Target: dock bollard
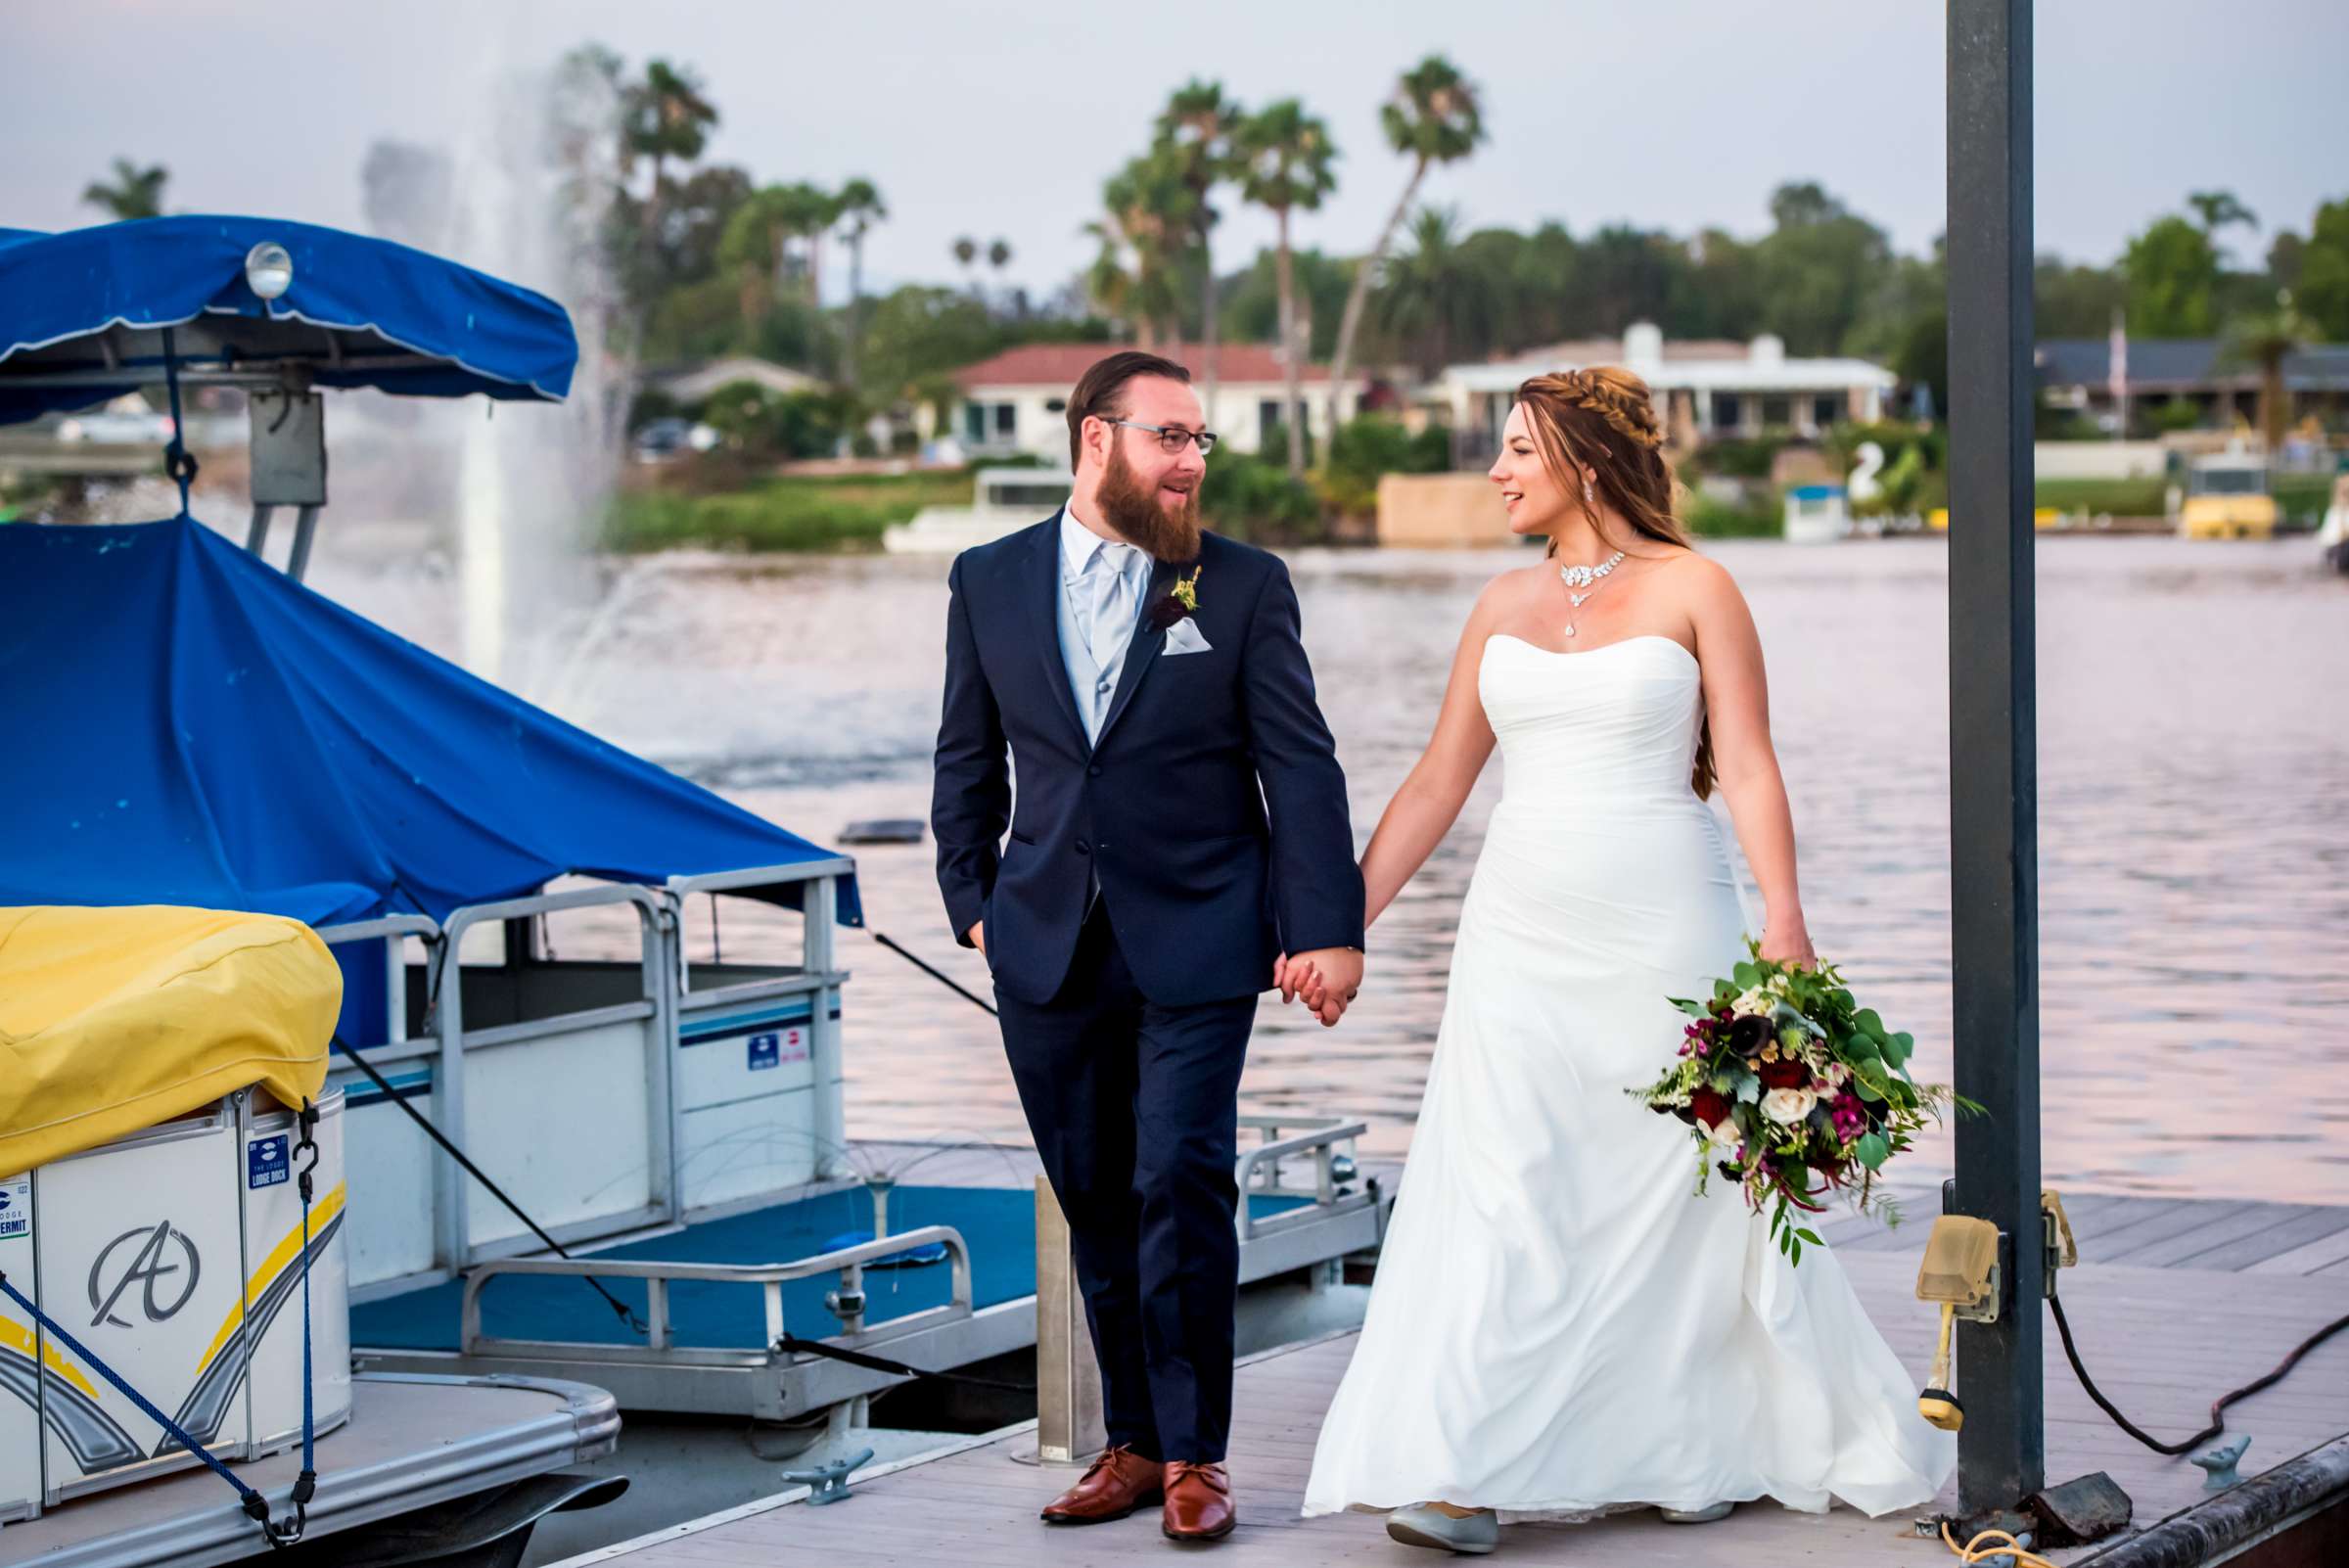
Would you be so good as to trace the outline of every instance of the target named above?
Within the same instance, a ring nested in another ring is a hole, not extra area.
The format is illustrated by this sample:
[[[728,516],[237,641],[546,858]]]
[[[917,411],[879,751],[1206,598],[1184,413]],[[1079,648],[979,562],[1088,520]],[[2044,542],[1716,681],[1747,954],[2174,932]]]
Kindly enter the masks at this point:
[[[1037,1432],[1039,1461],[1069,1464],[1084,1461],[1107,1446],[1100,1375],[1082,1294],[1076,1280],[1069,1228],[1046,1177],[1036,1177]]]

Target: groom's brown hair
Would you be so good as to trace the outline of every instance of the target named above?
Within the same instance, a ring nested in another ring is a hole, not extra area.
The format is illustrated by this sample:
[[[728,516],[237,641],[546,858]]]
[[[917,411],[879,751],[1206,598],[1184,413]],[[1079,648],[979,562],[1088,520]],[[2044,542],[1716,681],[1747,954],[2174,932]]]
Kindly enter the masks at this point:
[[[1128,383],[1140,376],[1158,376],[1188,385],[1191,373],[1181,364],[1157,354],[1136,350],[1123,350],[1105,357],[1086,369],[1076,384],[1067,402],[1066,416],[1070,434],[1072,474],[1078,468],[1082,447],[1082,427],[1088,416],[1114,419],[1123,415],[1123,391]]]

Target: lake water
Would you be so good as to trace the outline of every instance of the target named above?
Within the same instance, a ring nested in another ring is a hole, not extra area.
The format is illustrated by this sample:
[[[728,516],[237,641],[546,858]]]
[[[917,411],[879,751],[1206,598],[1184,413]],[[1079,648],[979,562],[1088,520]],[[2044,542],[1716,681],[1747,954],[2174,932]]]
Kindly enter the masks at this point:
[[[2096,1189],[2349,1203],[2349,582],[2322,574],[2307,540],[2201,545],[2142,538],[2042,538],[2038,552],[2045,1166],[2050,1181]],[[944,560],[754,559],[682,554],[605,566],[603,610],[537,632],[525,693],[821,843],[856,818],[926,815],[943,658]],[[1948,1078],[1950,1019],[1946,555],[1939,541],[1898,540],[1804,549],[1756,540],[1709,543],[1751,600],[1770,664],[1773,729],[1795,814],[1806,901],[1816,943],[1891,1022],[1917,1035],[1919,1076]],[[1405,1151],[1439,1021],[1455,912],[1499,784],[1497,759],[1450,838],[1378,927],[1361,1000],[1335,1032],[1271,999],[1263,1006],[1242,1089],[1243,1111],[1366,1118],[1373,1152]],[[1482,583],[1516,555],[1304,552],[1292,558],[1316,677],[1347,773],[1360,842],[1425,743],[1462,619]],[[850,1130],[858,1136],[1028,1139],[991,1019],[859,934],[845,933]],[[438,558],[399,531],[339,530],[329,522],[313,580],[331,594],[441,651],[456,653],[455,589]],[[985,993],[985,964],[947,937],[927,844],[858,852],[868,922]],[[1908,1178],[1939,1175],[1952,1152],[1945,1132],[1910,1157]],[[741,955],[758,937],[755,912],[723,909],[725,945]],[[694,945],[710,945],[708,902],[688,911]]]

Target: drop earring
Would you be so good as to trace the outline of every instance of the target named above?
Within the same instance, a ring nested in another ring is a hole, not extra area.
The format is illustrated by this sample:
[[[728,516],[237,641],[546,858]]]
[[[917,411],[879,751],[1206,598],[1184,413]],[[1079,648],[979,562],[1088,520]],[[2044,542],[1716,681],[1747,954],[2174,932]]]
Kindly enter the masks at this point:
[[[1594,503],[1594,486],[1587,477],[1582,484],[1582,498],[1587,512]]]

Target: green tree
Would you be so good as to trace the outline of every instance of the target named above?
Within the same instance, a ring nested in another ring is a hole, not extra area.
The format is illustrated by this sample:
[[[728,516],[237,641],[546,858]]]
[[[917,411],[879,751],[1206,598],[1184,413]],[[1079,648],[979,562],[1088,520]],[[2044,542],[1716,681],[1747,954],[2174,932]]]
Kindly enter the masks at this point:
[[[866,178],[852,178],[843,186],[836,199],[837,214],[850,254],[850,318],[844,338],[844,381],[852,388],[860,385],[859,353],[863,329],[864,301],[862,291],[862,245],[872,224],[888,219],[888,211],[879,190]]]
[[[1774,231],[1754,248],[1761,298],[1767,301],[1771,318],[1762,325],[1782,338],[1791,353],[1816,354],[1839,352],[1859,318],[1863,304],[1882,284],[1891,264],[1891,250],[1883,231],[1854,214],[1815,182],[1783,184],[1772,197]]]
[[[1565,337],[1616,336],[1634,321],[1664,322],[1669,301],[1685,287],[1680,282],[1687,264],[1686,252],[1666,233],[1641,231],[1623,225],[1609,225],[1596,231],[1579,247],[1576,272],[1579,297],[1565,320]]]
[[[2130,242],[2121,264],[2127,287],[2128,317],[2132,330],[2149,338],[2192,338],[2209,336],[2215,328],[2214,297],[2220,270],[2218,255],[2206,231],[2182,217],[2167,214]]]
[[[1393,150],[1412,161],[1403,192],[1368,254],[1358,267],[1339,327],[1329,384],[1327,422],[1333,432],[1339,428],[1340,398],[1368,296],[1398,226],[1402,224],[1431,165],[1465,160],[1485,138],[1478,90],[1442,55],[1430,55],[1403,75],[1381,111],[1382,127]]]
[[[124,159],[114,160],[111,181],[92,182],[82,193],[81,203],[100,208],[117,221],[161,216],[163,193],[169,176],[166,167],[159,164],[141,168]]]
[[[2295,309],[2289,291],[2280,292],[2273,308],[2232,323],[2221,347],[2221,362],[2256,366],[2260,374],[2259,421],[2271,460],[2280,451],[2288,422],[2289,398],[2283,376],[2283,361],[2313,337],[2313,325]]]
[[[1669,338],[1748,340],[1766,328],[1761,261],[1755,246],[1718,228],[1707,228],[1684,247],[1685,265],[1672,270],[1661,325]]]
[[[760,319],[773,302],[783,297],[792,273],[791,245],[798,240],[805,247],[800,293],[808,311],[820,309],[815,254],[820,235],[831,227],[836,214],[836,198],[805,182],[764,187],[737,208],[720,242],[719,259],[738,273],[743,318],[746,326]]]
[[[1336,324],[1353,276],[1353,263],[1310,248],[1293,252],[1292,268],[1299,315],[1304,318],[1307,357],[1310,363],[1323,360],[1334,346]],[[1276,344],[1279,330],[1279,265],[1275,250],[1266,246],[1243,270],[1226,276],[1223,285],[1222,333],[1226,341]]]
[[[1337,185],[1332,165],[1339,155],[1322,121],[1307,114],[1299,100],[1286,98],[1246,118],[1234,141],[1242,171],[1240,184],[1246,200],[1274,213],[1277,227],[1276,261],[1280,305],[1280,346],[1286,381],[1283,423],[1292,433],[1305,431],[1301,386],[1304,350],[1296,327],[1291,223],[1295,210],[1315,210]],[[1290,440],[1287,465],[1292,478],[1303,477],[1305,440]]]
[[[1475,345],[1488,344],[1494,336],[1496,300],[1487,279],[1476,274],[1458,240],[1456,213],[1450,209],[1423,207],[1411,217],[1409,250],[1394,258],[1375,298],[1379,327],[1405,352],[1422,377],[1432,379]]]
[[[2268,280],[2273,287],[2283,289],[2296,289],[2299,285],[2306,241],[2297,234],[2289,230],[2279,230],[2272,241],[2267,254]]]
[[[1221,83],[1194,79],[1172,95],[1157,123],[1157,141],[1172,170],[1188,193],[1191,238],[1197,249],[1196,264],[1201,288],[1200,326],[1204,385],[1203,406],[1213,420],[1219,381],[1219,289],[1213,258],[1212,234],[1220,214],[1212,203],[1215,189],[1234,176],[1233,135],[1245,115],[1239,104],[1225,94]]]
[[[647,227],[659,242],[668,193],[667,168],[670,161],[690,161],[702,156],[711,130],[719,122],[718,112],[705,95],[698,74],[658,59],[649,62],[644,79],[623,91],[622,109],[624,166],[631,166],[635,158],[649,159],[654,173]]]
[[[2299,276],[2294,291],[2294,300],[2326,341],[2349,342],[2349,197],[2322,205],[2317,210],[2299,258]]]
[[[956,238],[951,247],[951,253],[964,273],[967,288],[975,298],[979,295],[974,265],[980,254],[980,246],[974,238],[966,235]]]
[[[2214,251],[2221,249],[2219,231],[2228,225],[2238,224],[2257,230],[2258,218],[2230,190],[2189,193],[2187,204],[2194,210],[2204,234],[2211,239]]]
[[[2067,264],[2054,255],[2041,255],[2034,267],[2034,314],[2040,338],[2092,338],[2105,335],[2115,310],[2125,308],[2127,292],[2124,278],[2110,268]]]
[[[872,300],[859,363],[864,386],[873,402],[888,403],[906,397],[925,380],[988,357],[1003,346],[1003,334],[984,305],[959,289],[910,284]]]
[[[1100,247],[1087,280],[1094,300],[1103,309],[1131,323],[1140,347],[1155,350],[1163,333],[1178,314],[1178,259],[1193,230],[1192,196],[1174,151],[1161,145],[1133,159],[1103,182],[1103,215],[1085,227]]]

